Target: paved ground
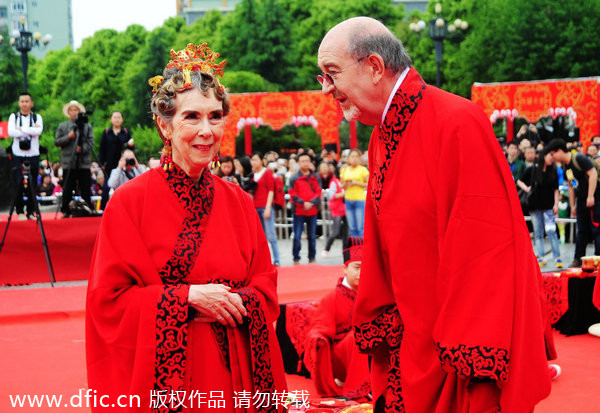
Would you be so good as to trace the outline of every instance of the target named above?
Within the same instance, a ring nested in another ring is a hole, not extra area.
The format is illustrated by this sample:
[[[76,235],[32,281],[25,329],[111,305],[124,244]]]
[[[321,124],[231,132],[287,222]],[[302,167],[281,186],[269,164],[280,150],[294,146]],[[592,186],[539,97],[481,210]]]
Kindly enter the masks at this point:
[[[341,240],[335,240],[328,257],[322,257],[322,252],[324,248],[326,238],[322,236],[317,239],[316,250],[317,248],[316,261],[317,264],[326,265],[343,265],[342,250],[342,244]],[[282,266],[288,266],[293,265],[292,248],[292,239],[280,239],[278,243],[280,254],[280,261]],[[562,259],[566,268],[572,262],[574,254],[574,244],[569,242],[560,245]],[[542,267],[542,272],[555,270],[554,261],[551,251],[549,242],[546,238],[545,243],[545,249],[546,253],[545,258],[548,264]],[[308,241],[303,238],[301,252],[301,264],[308,264]],[[41,206],[42,212],[54,212],[56,207],[54,206]],[[593,254],[593,247],[588,244],[588,254]],[[0,210],[0,214],[6,214],[10,211],[6,208]],[[13,219],[18,218],[13,215]],[[72,284],[81,282],[71,282]],[[37,284],[34,286],[41,286]]]

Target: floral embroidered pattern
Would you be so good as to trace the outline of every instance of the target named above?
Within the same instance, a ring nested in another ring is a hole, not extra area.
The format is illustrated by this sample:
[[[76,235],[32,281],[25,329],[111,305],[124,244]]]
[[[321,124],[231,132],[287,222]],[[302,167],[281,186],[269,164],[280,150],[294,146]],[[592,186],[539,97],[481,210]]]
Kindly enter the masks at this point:
[[[504,381],[508,380],[509,358],[508,350],[495,347],[456,345],[450,346],[446,346],[436,343],[437,348],[442,366],[445,370],[455,373],[462,376],[490,379],[497,381]]]
[[[373,167],[373,172],[370,184],[370,194],[374,204],[376,214],[379,216],[380,210],[380,202],[382,197],[385,178],[390,166],[391,161],[397,149],[399,143],[406,128],[423,97],[423,93],[426,88],[426,84],[417,72],[412,67],[405,79],[393,98],[383,123],[379,129],[378,139],[376,143],[383,152],[383,160],[376,163]]]
[[[402,396],[400,373],[400,348],[404,329],[402,320],[396,306],[391,306],[381,313],[372,321],[355,326],[355,339],[361,352],[372,353],[376,347],[385,341],[388,345],[390,349],[388,374],[387,395],[385,406],[385,412],[401,413],[405,412]]]

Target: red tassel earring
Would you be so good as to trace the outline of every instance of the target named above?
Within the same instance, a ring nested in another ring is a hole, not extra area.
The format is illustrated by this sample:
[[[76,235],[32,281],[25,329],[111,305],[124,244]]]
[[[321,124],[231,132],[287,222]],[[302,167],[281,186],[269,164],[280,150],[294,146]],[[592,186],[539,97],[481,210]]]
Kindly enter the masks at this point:
[[[163,157],[162,162],[165,171],[169,170],[173,170],[172,150],[171,143],[170,141],[166,141],[164,147],[163,146],[162,157]]]

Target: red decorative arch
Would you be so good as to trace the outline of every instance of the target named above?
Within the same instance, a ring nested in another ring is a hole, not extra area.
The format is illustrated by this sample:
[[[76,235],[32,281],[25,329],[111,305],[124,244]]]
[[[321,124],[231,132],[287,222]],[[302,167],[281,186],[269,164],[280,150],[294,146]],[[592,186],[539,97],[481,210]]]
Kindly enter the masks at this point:
[[[234,156],[236,152],[235,141],[238,131],[237,122],[242,118],[261,118],[264,125],[268,125],[277,130],[288,124],[292,124],[292,116],[313,116],[318,123],[316,129],[321,136],[322,146],[333,143],[339,147],[339,139],[338,126],[343,116],[339,105],[331,96],[323,94],[319,91],[305,91],[301,92],[255,93],[230,94],[231,106],[231,111],[226,120],[225,130],[221,146],[221,154]]]
[[[519,117],[523,117],[532,122],[550,114],[557,108],[571,108],[576,114],[576,123],[580,130],[580,141],[585,145],[589,143],[592,137],[600,132],[600,77],[551,80],[516,82],[505,82],[484,84],[475,82],[472,87],[472,101],[479,105],[490,118],[497,111],[504,111],[516,109]]]

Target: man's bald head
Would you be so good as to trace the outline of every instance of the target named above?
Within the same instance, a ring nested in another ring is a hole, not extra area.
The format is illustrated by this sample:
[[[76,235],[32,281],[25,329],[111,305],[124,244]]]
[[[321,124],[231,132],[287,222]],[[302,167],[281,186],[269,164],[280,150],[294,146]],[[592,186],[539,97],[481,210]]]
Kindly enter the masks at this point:
[[[412,64],[412,62],[401,42],[384,24],[377,20],[369,17],[361,16],[351,18],[339,23],[328,32],[323,39],[319,48],[341,46],[355,59],[360,59],[373,54],[377,54],[382,57],[388,70],[395,74]]]

